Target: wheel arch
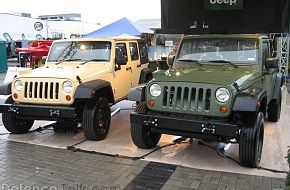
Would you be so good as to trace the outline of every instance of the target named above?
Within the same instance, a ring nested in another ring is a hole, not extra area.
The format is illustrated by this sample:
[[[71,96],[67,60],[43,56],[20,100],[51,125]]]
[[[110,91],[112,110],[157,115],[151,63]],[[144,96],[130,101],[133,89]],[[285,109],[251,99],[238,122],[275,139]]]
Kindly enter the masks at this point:
[[[11,87],[12,83],[6,83],[8,84],[4,84],[0,85],[0,94],[3,95],[10,95],[11,93]]]
[[[152,76],[153,78],[152,71],[152,70],[148,68],[144,68],[140,73],[139,82],[139,84],[142,84],[147,82],[149,78],[150,79]]]
[[[266,113],[267,103],[267,93],[265,89],[259,88],[249,88],[247,89],[242,91],[237,94],[233,107],[233,111],[238,112],[256,112],[260,110],[264,113]]]
[[[146,88],[146,84],[141,84],[137,86],[130,89],[128,96],[128,100],[133,101],[140,102],[145,101]]]
[[[99,79],[97,80],[91,81],[80,84],[77,88],[75,94],[75,98],[78,99],[91,99],[97,96],[102,96],[107,98],[109,102],[114,104],[115,102],[115,101],[111,84],[110,82],[103,80]]]
[[[280,89],[282,86],[284,82],[283,79],[283,74],[281,73],[277,73],[275,83],[273,94],[273,95],[272,99],[277,100],[279,97]]]

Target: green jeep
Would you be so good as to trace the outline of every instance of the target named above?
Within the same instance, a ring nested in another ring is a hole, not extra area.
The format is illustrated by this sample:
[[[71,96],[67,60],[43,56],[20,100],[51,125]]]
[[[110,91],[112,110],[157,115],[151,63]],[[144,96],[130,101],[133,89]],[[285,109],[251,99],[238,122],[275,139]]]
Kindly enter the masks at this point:
[[[281,107],[281,87],[283,83],[283,73],[279,71],[279,61],[273,49],[274,40],[267,35],[252,35],[248,34],[238,35],[230,35],[214,35],[188,36],[184,37],[177,52],[176,57],[169,57],[168,62],[173,64],[169,70],[160,70],[153,73],[153,79],[146,85],[141,85],[130,90],[129,99],[138,102],[135,112],[130,114],[131,130],[131,136],[135,145],[141,148],[152,148],[158,143],[162,134],[167,134],[191,137],[208,141],[227,142],[239,142],[239,158],[242,165],[248,167],[258,167],[260,162],[263,144],[264,130],[264,117],[268,114],[268,120],[275,122],[279,120]]]

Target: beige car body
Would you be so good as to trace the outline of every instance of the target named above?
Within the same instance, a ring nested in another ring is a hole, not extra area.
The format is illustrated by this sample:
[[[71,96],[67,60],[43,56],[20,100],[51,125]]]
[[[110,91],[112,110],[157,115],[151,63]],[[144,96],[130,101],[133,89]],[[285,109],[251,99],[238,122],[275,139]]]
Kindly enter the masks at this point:
[[[31,70],[21,71],[16,79],[12,82],[11,89],[13,100],[16,102],[27,104],[50,105],[73,105],[75,98],[75,94],[78,86],[83,83],[99,79],[110,82],[111,84],[115,102],[117,102],[126,98],[131,87],[133,87],[139,84],[140,74],[143,69],[148,68],[148,63],[141,64],[140,59],[134,61],[131,58],[131,52],[129,47],[129,43],[135,43],[139,46],[137,40],[140,38],[132,37],[115,37],[117,38],[95,39],[78,39],[66,40],[65,41],[111,41],[111,53],[109,62],[95,62],[93,61],[82,64],[85,61],[61,62],[49,62],[48,59],[43,67]],[[126,65],[121,65],[118,71],[116,70],[115,55],[115,48],[118,43],[126,44],[128,56],[128,61]],[[73,89],[69,94],[63,90],[63,83],[68,80],[73,83]],[[15,82],[20,80],[23,86],[22,90],[16,90],[15,86]],[[53,43],[52,48],[55,43],[64,41],[60,40]],[[50,51],[48,56],[54,52]]]

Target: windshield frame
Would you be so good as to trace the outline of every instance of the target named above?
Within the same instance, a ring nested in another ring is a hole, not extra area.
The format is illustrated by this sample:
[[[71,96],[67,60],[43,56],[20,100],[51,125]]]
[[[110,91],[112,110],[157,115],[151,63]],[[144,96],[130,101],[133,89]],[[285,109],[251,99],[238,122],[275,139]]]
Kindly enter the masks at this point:
[[[223,61],[231,62],[232,63],[241,66],[258,65],[259,59],[259,52],[260,46],[259,39],[255,38],[246,38],[240,37],[242,38],[236,37],[216,37],[198,38],[194,37],[196,38],[189,38],[183,39],[181,43],[175,58],[174,64],[172,65],[198,65],[196,64],[189,64],[195,62],[185,61],[184,62],[184,57],[181,57],[182,50],[183,46],[187,43],[197,43],[196,41],[204,42],[209,41],[225,41],[223,42],[229,41],[227,42],[233,41],[237,41],[235,42],[242,41],[247,42],[253,41],[252,43],[256,45],[251,49],[249,50],[253,51],[250,53],[254,53],[255,58],[254,60],[250,60],[244,61],[245,60],[237,61],[237,59],[228,59],[220,58],[204,60],[190,57],[187,59],[191,60],[195,60],[199,62],[199,64],[206,65],[212,65],[215,64],[216,66],[220,62],[213,62],[211,61],[223,60],[220,63],[224,65],[226,63]],[[232,51],[216,51],[222,55],[226,52],[230,55]],[[236,49],[239,51],[235,51],[239,53],[243,51],[243,52],[247,52],[248,50],[246,49],[240,50]],[[205,50],[204,52],[207,53],[217,53],[215,52],[209,52]],[[215,48],[219,48],[221,47],[214,46],[210,46]],[[198,54],[197,51],[196,53],[192,53],[194,54]],[[183,60],[183,61],[178,61],[180,60],[178,59]]]
[[[47,57],[47,63],[53,63],[74,62],[81,62],[93,60],[103,60],[101,61],[91,61],[94,62],[111,62],[112,58],[112,51],[113,45],[112,41],[108,40],[101,41],[101,40],[94,41],[93,39],[92,41],[86,40],[68,40],[64,41],[57,41],[52,44],[50,51]],[[97,56],[101,54],[99,53],[103,53],[103,55],[101,56]],[[70,49],[70,46],[74,46],[75,47]],[[56,48],[60,48],[57,51]],[[105,58],[101,57],[105,55]],[[103,46],[105,48],[102,48],[102,44]],[[99,52],[95,52],[98,51],[99,49]],[[56,53],[54,52],[59,51]]]

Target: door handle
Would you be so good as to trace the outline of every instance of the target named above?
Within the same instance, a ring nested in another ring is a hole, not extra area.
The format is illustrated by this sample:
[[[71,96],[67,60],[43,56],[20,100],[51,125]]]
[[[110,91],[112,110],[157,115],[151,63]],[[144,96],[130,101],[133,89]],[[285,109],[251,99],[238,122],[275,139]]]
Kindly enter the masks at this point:
[[[138,67],[137,68],[141,67],[143,65],[140,64],[136,66]]]
[[[131,67],[127,67],[126,70],[127,71],[132,70],[132,68]]]

